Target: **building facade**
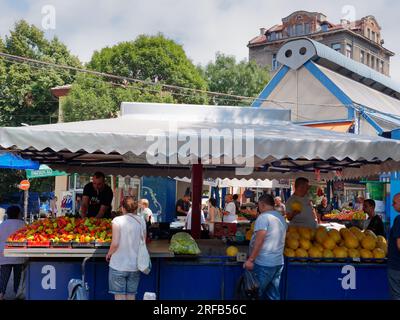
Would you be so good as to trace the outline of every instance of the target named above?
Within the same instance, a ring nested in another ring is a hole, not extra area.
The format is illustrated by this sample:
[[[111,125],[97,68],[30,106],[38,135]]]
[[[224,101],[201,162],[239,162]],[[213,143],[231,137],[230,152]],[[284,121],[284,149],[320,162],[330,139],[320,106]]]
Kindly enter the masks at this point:
[[[282,24],[274,26],[268,29],[264,28],[260,28],[260,34],[249,41],[248,45],[249,51],[249,60],[255,60],[259,66],[269,66],[271,72],[274,73],[279,69],[280,65],[277,59],[277,53],[279,49],[286,41],[302,37],[308,37],[314,40],[322,43],[331,48],[356,61],[362,63],[383,74],[389,76],[390,74],[390,59],[395,53],[383,47],[384,41],[381,34],[381,28],[375,18],[371,15],[352,22],[345,20],[341,20],[339,24],[334,24],[328,21],[324,14],[316,12],[297,11],[282,19]]]

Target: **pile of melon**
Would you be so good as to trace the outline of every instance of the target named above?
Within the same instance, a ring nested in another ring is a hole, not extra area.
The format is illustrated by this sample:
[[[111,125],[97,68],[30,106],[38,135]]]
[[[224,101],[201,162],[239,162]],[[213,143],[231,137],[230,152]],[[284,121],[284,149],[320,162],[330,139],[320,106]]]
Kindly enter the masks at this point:
[[[334,229],[328,231],[325,227],[320,226],[316,229],[289,226],[286,236],[284,255],[291,258],[321,258],[325,261],[334,261],[333,258],[356,258],[365,259],[364,261],[371,259],[381,259],[385,258],[387,254],[387,243],[385,238],[381,236],[376,236],[371,230],[361,231],[358,227],[343,228],[339,231]],[[313,261],[320,261],[318,259]]]

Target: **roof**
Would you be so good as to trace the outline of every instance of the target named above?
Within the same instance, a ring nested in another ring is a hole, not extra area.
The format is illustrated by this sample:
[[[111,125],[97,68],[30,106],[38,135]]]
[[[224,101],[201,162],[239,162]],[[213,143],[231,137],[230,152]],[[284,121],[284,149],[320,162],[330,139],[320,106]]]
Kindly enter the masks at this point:
[[[268,179],[302,176],[314,177],[315,168],[321,171],[321,177],[334,179],[336,170],[342,170],[342,177],[359,177],[400,169],[400,141],[382,138],[333,132],[300,126],[287,121],[269,119],[271,114],[269,110],[245,107],[214,107],[206,106],[133,103],[122,103],[122,116],[117,118],[22,127],[0,127],[0,148],[15,150],[23,155],[50,165],[55,169],[77,172],[102,169],[104,173],[171,176],[190,176],[190,164],[200,158],[206,169],[204,177],[217,177],[230,178],[238,175],[237,168],[250,169],[246,177]],[[197,114],[190,111],[199,108]]]
[[[279,52],[284,51],[286,47],[296,43],[296,41],[307,41],[312,44],[315,50],[312,60],[318,64],[330,69],[351,79],[366,85],[370,88],[372,88],[385,94],[395,96],[396,98],[400,98],[400,83],[359,62],[353,60],[325,45],[312,39],[303,37],[295,40],[287,41],[284,46],[281,47],[278,53],[278,61],[279,59]]]

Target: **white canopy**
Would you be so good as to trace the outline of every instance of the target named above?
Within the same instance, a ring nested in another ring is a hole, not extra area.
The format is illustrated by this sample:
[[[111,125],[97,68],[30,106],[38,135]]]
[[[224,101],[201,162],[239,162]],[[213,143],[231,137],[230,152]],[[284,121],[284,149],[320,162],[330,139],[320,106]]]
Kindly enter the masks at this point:
[[[302,176],[315,177],[315,170],[319,170],[321,177],[332,178],[336,176],[335,172],[342,169],[340,176],[344,178],[367,176],[400,169],[400,141],[376,137],[338,133],[300,126],[287,121],[269,120],[288,117],[284,111],[255,108],[132,103],[123,103],[122,108],[123,114],[118,118],[23,127],[0,127],[0,145],[2,149],[14,150],[34,160],[49,164],[55,169],[61,169],[70,172],[92,172],[100,168],[107,173],[127,175],[150,175],[190,177],[190,160],[201,158],[205,168],[205,177],[218,178],[232,178],[236,177],[235,168],[244,166],[244,161],[254,160],[256,172],[239,178],[269,179]],[[152,153],[155,158],[163,158],[167,162],[149,166],[149,157]],[[156,149],[155,142],[159,143]]]

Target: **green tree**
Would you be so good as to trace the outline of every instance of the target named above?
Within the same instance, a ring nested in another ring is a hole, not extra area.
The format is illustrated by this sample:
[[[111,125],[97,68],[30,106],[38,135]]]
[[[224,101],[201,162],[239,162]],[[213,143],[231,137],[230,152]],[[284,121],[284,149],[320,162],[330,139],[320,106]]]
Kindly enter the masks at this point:
[[[268,82],[270,78],[269,73],[266,68],[261,68],[253,61],[248,62],[244,60],[237,63],[235,57],[217,53],[215,61],[208,64],[202,69],[203,75],[207,82],[210,91],[224,93],[241,96],[254,97],[259,94]],[[243,100],[230,97],[221,97],[215,96],[213,99],[213,103],[219,105],[249,105],[253,100]]]
[[[71,121],[91,120],[105,118],[115,117],[120,108],[120,104],[124,101],[151,102],[163,102],[170,103],[174,102],[172,95],[161,91],[159,86],[154,86],[150,88],[138,84],[123,86],[119,84],[111,84],[96,76],[84,74],[80,74],[73,84],[70,92],[63,103],[64,121]]]
[[[0,125],[18,126],[22,123],[34,124],[49,123],[52,116],[54,121],[56,121],[55,113],[58,107],[58,102],[51,94],[50,89],[55,86],[71,83],[75,79],[75,74],[69,71],[47,67],[41,67],[26,63],[18,63],[3,59],[2,64],[0,66]],[[5,37],[5,41],[0,44],[0,50],[6,53],[35,59],[48,62],[80,67],[81,65],[78,59],[70,54],[66,46],[57,39],[47,40],[44,36],[43,32],[36,27],[22,20],[16,23],[14,29]]]
[[[91,69],[137,79],[151,81],[157,83],[203,90],[207,90],[207,83],[202,77],[199,71],[187,57],[182,46],[169,39],[165,38],[161,33],[155,36],[140,35],[135,41],[123,42],[111,47],[107,47],[94,53],[91,60],[87,66]],[[207,98],[206,94],[194,92],[190,90],[179,90],[169,89],[174,94],[174,98],[179,102],[203,104],[207,102]]]

